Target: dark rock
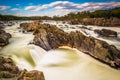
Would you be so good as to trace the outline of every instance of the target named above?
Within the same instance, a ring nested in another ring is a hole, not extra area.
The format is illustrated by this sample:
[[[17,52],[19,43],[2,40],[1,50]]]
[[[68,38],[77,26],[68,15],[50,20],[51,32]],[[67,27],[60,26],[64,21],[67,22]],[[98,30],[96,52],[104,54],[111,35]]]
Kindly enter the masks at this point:
[[[93,29],[89,28],[88,28],[84,26],[82,26],[78,28],[84,29],[91,30]]]
[[[11,39],[11,35],[10,34],[5,32],[5,31],[0,29],[0,47],[2,47],[8,44],[9,42],[10,37]]]
[[[16,66],[11,58],[5,58],[0,56],[0,79],[3,80],[7,79],[8,80],[8,79],[11,80],[45,80],[43,73],[43,72],[35,70],[30,71],[24,70],[19,70],[17,66]]]
[[[16,66],[15,65],[12,60],[13,59],[7,58],[5,58],[0,56],[0,78],[9,78],[16,77],[18,75],[19,71],[18,67]]]
[[[97,29],[93,31],[103,37],[117,37],[117,32],[116,31],[108,30],[109,29],[104,29],[100,30]]]

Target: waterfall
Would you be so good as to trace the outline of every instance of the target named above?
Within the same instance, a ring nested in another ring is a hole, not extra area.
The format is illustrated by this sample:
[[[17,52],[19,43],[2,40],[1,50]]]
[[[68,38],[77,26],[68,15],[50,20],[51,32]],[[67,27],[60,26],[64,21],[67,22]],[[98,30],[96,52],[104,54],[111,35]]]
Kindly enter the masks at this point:
[[[19,68],[21,69],[34,70],[38,70],[43,71],[43,72],[45,76],[45,80],[109,80],[113,79],[116,80],[120,80],[120,71],[118,70],[116,70],[98,61],[83,53],[73,48],[63,46],[55,50],[47,51],[46,51],[38,46],[32,44],[28,44],[33,40],[34,36],[32,33],[27,33],[25,34],[21,32],[20,33],[18,28],[20,23],[18,23],[10,27],[5,28],[5,32],[6,31],[12,34],[12,38],[10,40],[10,44],[9,44],[2,49],[0,50],[0,54],[1,53],[6,56],[10,56],[14,61]]]

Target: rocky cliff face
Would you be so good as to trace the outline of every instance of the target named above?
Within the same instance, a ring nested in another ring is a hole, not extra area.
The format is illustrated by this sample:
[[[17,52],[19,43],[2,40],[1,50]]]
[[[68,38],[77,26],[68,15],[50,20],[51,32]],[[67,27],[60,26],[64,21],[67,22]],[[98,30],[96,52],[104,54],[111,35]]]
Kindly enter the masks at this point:
[[[0,47],[2,47],[8,44],[9,42],[10,37],[11,39],[11,35],[10,34],[5,32],[4,30],[0,29]]]
[[[0,56],[0,79],[3,80],[45,80],[43,73],[40,71],[32,70],[34,71],[20,70],[19,70],[17,66],[16,66],[11,58],[5,58]]]
[[[33,44],[35,44],[41,47],[46,50],[55,49],[61,46],[69,46],[73,48],[75,48],[86,53],[95,58],[115,68],[120,68],[120,50],[118,50],[115,46],[111,45],[110,45],[107,43],[103,41],[96,39],[95,38],[90,36],[91,37],[87,37],[78,31],[74,32],[67,33],[60,29],[55,26],[46,24],[42,24],[38,25],[34,32],[35,37],[33,41]],[[21,26],[24,27],[24,25]],[[33,23],[28,23],[31,24]]]
[[[76,20],[72,20],[68,22],[71,24],[77,24],[90,25],[103,26],[109,26],[107,27],[112,26],[114,27],[115,26],[120,26],[120,19],[116,18],[104,19],[106,18],[83,18],[85,19]]]

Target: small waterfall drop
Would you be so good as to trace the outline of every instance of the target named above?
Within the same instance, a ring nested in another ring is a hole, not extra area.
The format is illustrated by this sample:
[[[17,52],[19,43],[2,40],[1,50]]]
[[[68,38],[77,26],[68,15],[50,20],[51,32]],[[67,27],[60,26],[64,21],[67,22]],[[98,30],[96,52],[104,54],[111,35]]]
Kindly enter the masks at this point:
[[[10,44],[9,44],[2,49],[1,48],[0,53],[2,53],[2,55],[9,56],[13,59],[17,66],[21,69],[34,70],[38,70],[43,71],[43,72],[45,76],[45,80],[112,80],[120,80],[120,71],[118,70],[113,69],[106,65],[98,61],[83,53],[75,49],[63,46],[55,50],[48,51],[48,52],[37,46],[29,43],[30,42],[33,40],[34,36],[32,33],[23,33],[18,31],[20,30],[16,27],[19,27],[19,24],[18,24],[13,25],[13,26],[5,28],[5,32],[6,31],[12,34],[12,38],[10,40]]]

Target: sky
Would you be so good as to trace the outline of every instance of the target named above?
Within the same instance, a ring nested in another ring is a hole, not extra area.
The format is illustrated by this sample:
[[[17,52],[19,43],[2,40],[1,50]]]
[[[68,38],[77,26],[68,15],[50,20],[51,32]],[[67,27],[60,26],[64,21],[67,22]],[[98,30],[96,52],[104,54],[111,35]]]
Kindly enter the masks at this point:
[[[76,13],[76,12],[87,11],[93,11],[101,9],[107,9],[116,7],[120,7],[120,0],[0,0],[0,14],[7,15],[24,16],[56,16],[54,15],[58,16],[62,16],[67,14],[71,12]]]

